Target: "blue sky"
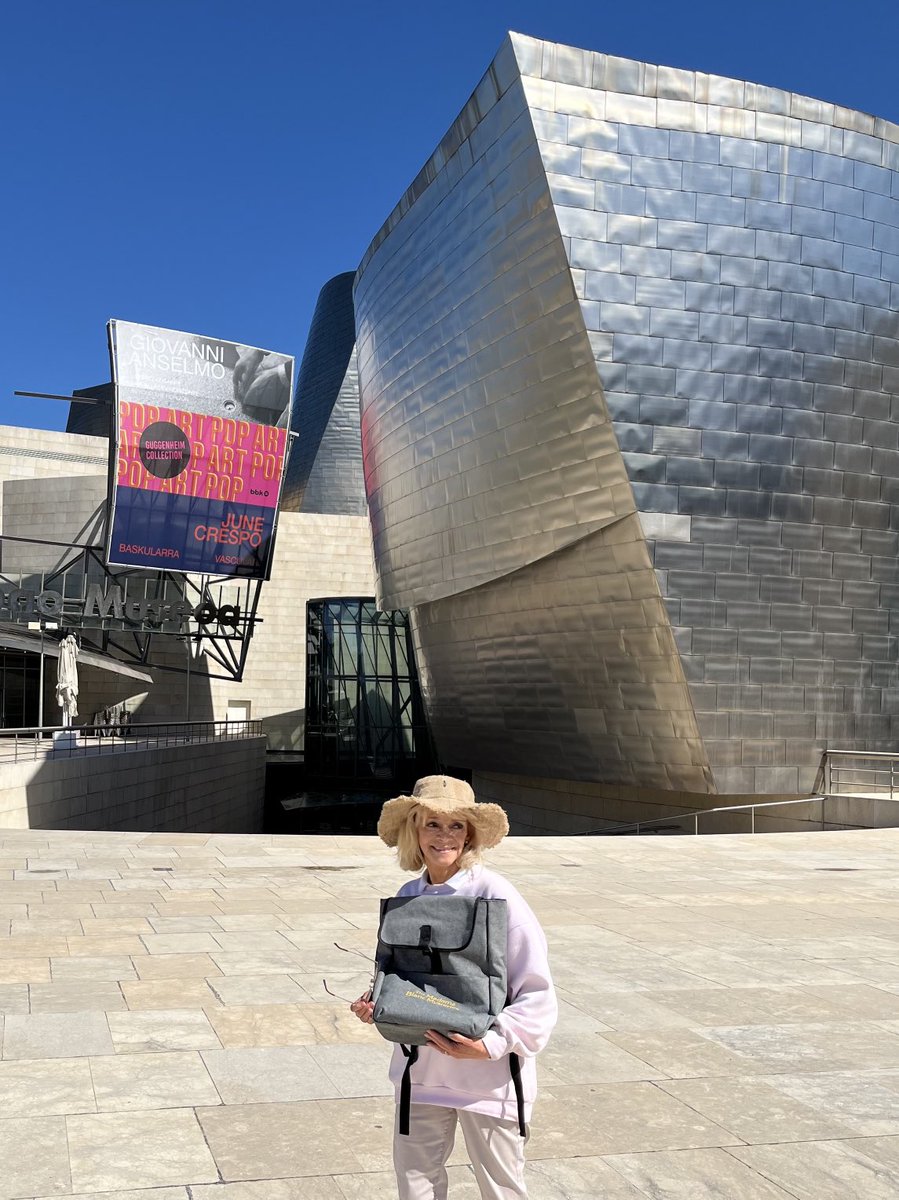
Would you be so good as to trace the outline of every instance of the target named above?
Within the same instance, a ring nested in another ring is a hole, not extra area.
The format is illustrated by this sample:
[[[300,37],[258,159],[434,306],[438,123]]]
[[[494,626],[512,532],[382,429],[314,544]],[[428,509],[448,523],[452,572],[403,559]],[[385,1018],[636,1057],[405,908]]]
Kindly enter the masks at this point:
[[[355,268],[374,233],[461,108],[509,29],[613,54],[738,77],[802,92],[899,121],[895,58],[899,35],[897,0],[774,0],[608,3],[573,0],[456,0],[452,3],[311,3],[299,0],[44,0],[7,6],[0,52],[1,142],[5,181],[0,193],[2,353],[0,357],[0,423],[62,428],[66,405],[14,398],[13,389],[65,393],[109,378],[104,323],[112,316],[254,343],[301,357],[317,290],[333,274]]]

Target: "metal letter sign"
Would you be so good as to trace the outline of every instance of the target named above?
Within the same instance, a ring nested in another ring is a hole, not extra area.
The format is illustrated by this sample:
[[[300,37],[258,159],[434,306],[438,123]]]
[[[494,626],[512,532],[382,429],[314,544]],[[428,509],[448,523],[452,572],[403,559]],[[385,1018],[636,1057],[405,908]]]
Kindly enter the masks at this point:
[[[115,467],[107,558],[109,564],[223,576],[268,579],[277,511],[289,438],[294,361],[291,357],[226,341],[113,320],[108,325],[113,377],[116,386]]]

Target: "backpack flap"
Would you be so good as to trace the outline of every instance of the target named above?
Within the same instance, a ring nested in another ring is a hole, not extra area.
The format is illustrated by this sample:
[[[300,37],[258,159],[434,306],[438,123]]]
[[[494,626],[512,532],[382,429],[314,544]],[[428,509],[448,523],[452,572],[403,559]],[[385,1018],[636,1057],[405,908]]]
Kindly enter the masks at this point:
[[[425,1045],[425,1029],[479,1038],[488,1030],[507,999],[505,962],[507,918],[505,901],[482,897],[432,896],[396,897],[382,901],[377,959],[378,967],[373,991],[374,1023],[386,1039],[409,1045]]]
[[[395,897],[382,901],[379,935],[379,951],[418,950],[424,945],[448,952],[460,952],[471,946],[477,930],[484,936],[483,925],[486,918],[485,901],[476,897],[440,896],[415,896],[411,897]]]

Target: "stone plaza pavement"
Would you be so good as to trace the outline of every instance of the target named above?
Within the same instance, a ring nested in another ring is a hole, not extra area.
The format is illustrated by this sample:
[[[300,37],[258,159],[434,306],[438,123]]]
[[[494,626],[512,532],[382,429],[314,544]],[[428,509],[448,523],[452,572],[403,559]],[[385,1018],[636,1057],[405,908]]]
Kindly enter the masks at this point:
[[[390,853],[373,838],[156,835],[32,831],[0,834],[0,1010],[4,1015],[0,1077],[0,1199],[73,1196],[126,1200],[383,1200],[396,1196],[389,1162],[392,1103],[385,1077],[389,1047],[322,987],[352,998],[366,986],[367,963],[333,944],[368,955],[373,947],[378,900],[402,882]],[[529,1147],[531,1200],[849,1200],[899,1197],[899,830],[748,836],[508,839],[491,861],[522,889],[546,927],[562,1005],[557,1034],[540,1061],[542,1086]],[[460,1145],[450,1168],[452,1200],[475,1200],[477,1193]]]

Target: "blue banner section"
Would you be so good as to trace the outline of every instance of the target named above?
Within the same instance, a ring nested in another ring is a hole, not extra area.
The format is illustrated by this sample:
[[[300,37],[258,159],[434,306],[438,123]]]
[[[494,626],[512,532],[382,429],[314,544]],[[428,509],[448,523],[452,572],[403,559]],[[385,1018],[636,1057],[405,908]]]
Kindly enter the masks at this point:
[[[123,565],[227,576],[258,577],[264,575],[274,523],[276,509],[242,505],[237,510],[233,503],[119,486],[116,490],[116,502],[110,541],[110,560]]]

